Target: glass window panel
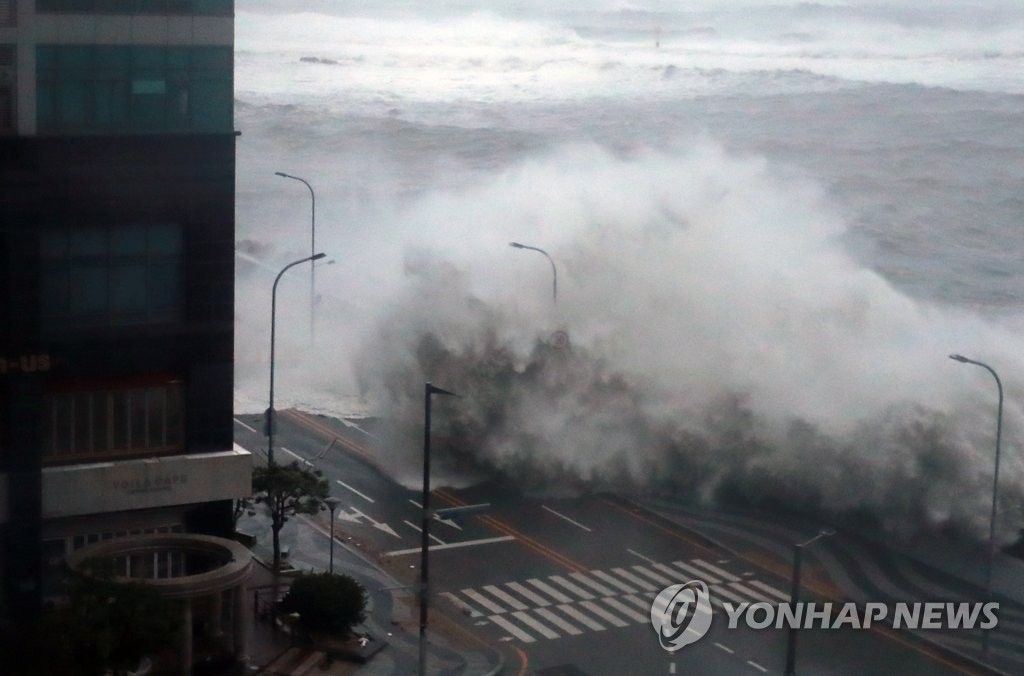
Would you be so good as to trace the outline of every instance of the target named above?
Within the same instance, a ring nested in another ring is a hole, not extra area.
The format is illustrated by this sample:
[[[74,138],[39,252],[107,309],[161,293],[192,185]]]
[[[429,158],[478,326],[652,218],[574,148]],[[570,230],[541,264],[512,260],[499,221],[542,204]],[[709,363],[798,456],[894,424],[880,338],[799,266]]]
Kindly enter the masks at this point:
[[[131,54],[130,47],[117,45],[96,46],[94,55],[95,61],[95,70],[98,77],[105,78],[129,79],[131,68]]]
[[[204,15],[213,15],[230,16],[232,11],[232,0],[193,0],[194,13]]]
[[[112,408],[112,413],[111,417],[113,433],[112,448],[122,450],[129,448],[128,430],[129,432],[129,396],[127,391],[115,391],[110,394],[110,401]]]
[[[66,264],[60,260],[48,262],[42,266],[42,277],[40,281],[41,297],[41,315],[45,317],[63,317],[68,315],[70,310],[69,301],[69,274]]]
[[[57,68],[57,47],[49,45],[38,45],[36,48],[36,65],[38,77],[52,80],[56,78]]]
[[[163,74],[165,69],[164,60],[165,47],[143,46],[136,45],[131,48],[132,70],[133,76],[140,79],[153,78],[160,78]]]
[[[190,99],[193,130],[199,132],[227,131],[231,130],[233,122],[233,93],[230,80],[214,81],[209,80],[197,81],[193,80],[191,88]]]
[[[40,80],[37,85],[37,119],[40,129],[44,131],[54,129],[58,123],[57,112],[58,90],[54,83]]]
[[[65,80],[86,80],[93,71],[93,47],[89,45],[62,45],[57,48],[57,67],[60,79]]]
[[[146,229],[138,227],[113,228],[110,233],[110,253],[114,256],[137,255],[145,255],[147,251],[147,234]]]
[[[131,389],[129,393],[130,437],[130,448],[135,449],[144,448],[147,440],[147,401],[146,390],[141,388]]]
[[[111,416],[112,410],[111,405],[112,395],[102,392],[92,393],[92,427],[93,447],[96,452],[107,451],[111,448],[110,438]]]
[[[166,63],[168,71],[182,71],[187,70],[189,66],[191,49],[187,47],[168,47],[165,53]]]
[[[153,388],[148,391],[148,430],[147,447],[152,448],[160,448],[165,446],[165,422],[166,400],[164,388]]]
[[[180,306],[180,282],[179,265],[176,259],[156,261],[150,266],[148,283],[148,305],[151,310],[165,313]]]
[[[231,73],[233,64],[233,53],[231,47],[213,46],[197,46],[192,48],[192,68],[201,71],[207,71],[207,74],[217,74],[224,77]]]
[[[95,100],[95,124],[97,129],[121,129],[128,120],[129,104],[129,99],[126,82],[116,81],[100,81],[95,84],[94,96]]]
[[[183,389],[180,383],[172,383],[167,386],[166,407],[166,443],[170,446],[178,446],[182,445],[183,427]]]
[[[146,299],[146,267],[144,262],[113,264],[110,271],[110,293],[109,304],[110,312],[114,315],[145,312],[147,304]]]
[[[77,261],[72,264],[70,294],[70,315],[79,317],[105,315],[107,311],[108,288],[107,283],[107,271],[101,262]]]
[[[70,452],[71,416],[71,395],[64,394],[54,397],[51,403],[51,453],[58,455],[63,455]]]
[[[88,119],[87,111],[89,107],[89,94],[87,85],[80,82],[65,81],[60,84],[58,95],[58,107],[56,123],[63,129],[78,129],[85,126]]]
[[[132,96],[131,111],[131,128],[138,131],[156,132],[165,130],[165,96],[157,94],[138,94]]]
[[[66,256],[68,252],[68,236],[66,231],[62,230],[49,230],[41,233],[40,240],[41,254],[44,258],[58,256]]]
[[[173,224],[156,224],[148,227],[149,242],[148,249],[151,254],[177,254],[181,252],[182,246],[182,239],[180,226]]]
[[[90,432],[91,424],[91,394],[87,392],[75,393],[72,399],[72,411],[73,435],[71,452],[77,454],[87,454],[93,451]]]
[[[162,95],[167,93],[167,84],[165,79],[132,79],[132,95]]]
[[[95,228],[89,228],[85,229],[77,229],[70,232],[70,244],[69,253],[73,256],[105,256],[107,252],[107,233],[105,229]]]

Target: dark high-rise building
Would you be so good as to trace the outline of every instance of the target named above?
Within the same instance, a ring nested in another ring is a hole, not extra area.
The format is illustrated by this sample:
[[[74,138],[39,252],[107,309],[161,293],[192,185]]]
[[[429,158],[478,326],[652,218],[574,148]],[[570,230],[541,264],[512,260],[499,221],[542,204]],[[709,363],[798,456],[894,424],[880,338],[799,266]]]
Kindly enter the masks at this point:
[[[232,441],[235,137],[233,129],[233,2],[229,0],[0,0],[0,568],[2,616],[33,611],[45,596],[67,553],[91,542],[145,533],[190,531],[225,536],[232,531],[231,498],[250,494],[252,458]]]

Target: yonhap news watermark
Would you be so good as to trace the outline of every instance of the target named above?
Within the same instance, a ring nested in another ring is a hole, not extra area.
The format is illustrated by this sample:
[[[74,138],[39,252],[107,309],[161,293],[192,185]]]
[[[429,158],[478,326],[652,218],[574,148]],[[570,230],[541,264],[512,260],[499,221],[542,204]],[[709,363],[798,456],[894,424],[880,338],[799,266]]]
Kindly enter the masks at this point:
[[[931,629],[990,630],[998,625],[999,602],[864,602],[820,602],[812,601],[791,603],[745,602],[736,603],[722,600],[717,603],[725,612],[729,630],[743,626],[752,629],[869,629],[880,622],[894,629],[926,630]],[[652,604],[650,617],[662,647],[669,652],[674,652],[700,639],[708,632],[714,615],[711,592],[704,582],[697,580],[667,587],[658,594]]]

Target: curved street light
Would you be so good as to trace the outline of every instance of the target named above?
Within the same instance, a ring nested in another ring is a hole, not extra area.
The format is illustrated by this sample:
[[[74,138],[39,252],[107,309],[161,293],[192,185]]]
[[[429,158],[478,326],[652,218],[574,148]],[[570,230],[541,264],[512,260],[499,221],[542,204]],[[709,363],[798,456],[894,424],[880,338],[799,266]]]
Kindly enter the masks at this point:
[[[275,175],[286,178],[302,182],[309,190],[311,197],[311,258],[316,251],[315,226],[315,194],[313,189],[309,182],[300,177],[281,172],[275,172]],[[315,265],[311,265],[310,278],[310,339],[311,345],[315,340],[314,312],[315,304]]]
[[[961,363],[972,364],[986,369],[995,379],[998,391],[998,403],[993,484],[987,569],[986,578],[986,602],[991,601],[993,596],[992,584],[995,549],[995,527],[997,515],[997,499],[1000,457],[1001,432],[1003,403],[1003,389],[1001,381],[995,370],[986,364],[966,357],[959,354],[951,354],[948,358]],[[983,629],[982,648],[983,654],[988,655],[989,639],[989,629]]]
[[[815,536],[802,543],[793,543],[793,566],[791,595],[790,602],[792,606],[792,611],[795,615],[800,591],[800,579],[803,549],[823,537],[833,536],[836,532],[833,528],[821,528]],[[785,672],[786,676],[795,676],[797,622],[790,625],[788,633],[786,667]]]
[[[271,334],[270,357],[269,405],[265,415],[265,422],[268,441],[268,466],[274,466],[273,451],[273,440],[275,424],[274,417],[274,381],[276,322],[276,293],[278,283],[285,272],[295,266],[310,261],[315,261],[323,258],[327,255],[323,253],[317,253],[310,256],[291,262],[281,269],[275,279],[272,290]]]
[[[514,248],[535,251],[541,253],[547,258],[551,265],[553,276],[553,302],[557,303],[557,269],[553,260],[547,252],[537,247],[531,246],[516,242],[510,242],[509,245]]]

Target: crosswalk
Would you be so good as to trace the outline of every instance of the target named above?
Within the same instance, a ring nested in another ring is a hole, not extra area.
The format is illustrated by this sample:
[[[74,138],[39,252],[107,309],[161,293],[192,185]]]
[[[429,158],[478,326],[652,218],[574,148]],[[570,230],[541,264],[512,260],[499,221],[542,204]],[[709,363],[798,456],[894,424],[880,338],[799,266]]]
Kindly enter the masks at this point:
[[[752,576],[749,572],[738,574],[726,569],[730,561],[711,562],[701,559],[692,559],[687,561],[655,562],[537,578],[532,578],[439,593],[460,611],[481,623],[490,623],[503,633],[502,640],[530,643],[540,640],[551,640],[650,622],[651,605],[659,591],[671,585],[699,580],[708,585],[712,604],[722,608],[724,603],[767,603],[775,605],[789,600],[789,595]]]

